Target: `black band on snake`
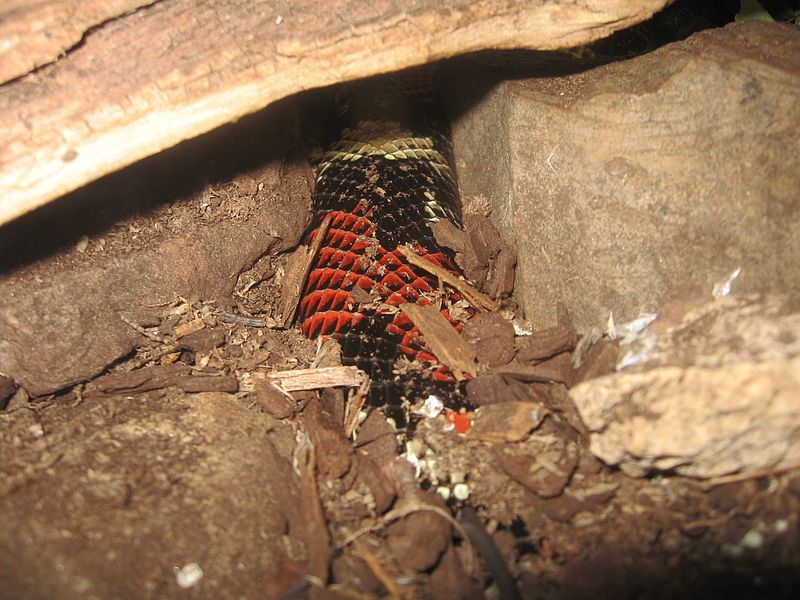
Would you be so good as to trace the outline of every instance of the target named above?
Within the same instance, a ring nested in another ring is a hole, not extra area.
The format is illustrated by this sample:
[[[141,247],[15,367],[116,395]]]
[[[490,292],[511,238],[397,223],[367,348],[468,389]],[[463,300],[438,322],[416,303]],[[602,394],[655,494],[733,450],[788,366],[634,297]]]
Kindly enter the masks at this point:
[[[407,263],[396,247],[406,243],[426,259],[460,276],[451,251],[437,244],[429,223],[446,219],[460,227],[460,212],[448,131],[433,92],[432,71],[423,69],[351,85],[343,128],[318,165],[313,202],[314,216],[308,242],[313,241],[326,214],[333,217],[307,281],[298,311],[302,330],[307,337],[331,336],[341,344],[343,364],[356,365],[368,373],[372,381],[368,401],[372,406],[385,406],[386,413],[401,427],[407,423],[409,406],[433,393],[450,398],[460,396],[451,372],[428,350],[416,326],[396,307],[405,302],[436,306],[458,331],[464,326],[454,315],[453,304],[464,304],[456,292],[441,290],[436,278]]]

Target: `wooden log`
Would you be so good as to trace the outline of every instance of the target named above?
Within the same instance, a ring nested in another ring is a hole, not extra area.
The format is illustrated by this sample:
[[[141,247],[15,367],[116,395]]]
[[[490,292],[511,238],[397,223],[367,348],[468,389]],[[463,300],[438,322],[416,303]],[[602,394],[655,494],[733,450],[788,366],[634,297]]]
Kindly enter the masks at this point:
[[[76,33],[62,38],[26,63],[20,56],[32,48],[18,41],[2,56],[7,76],[18,76],[0,88],[0,225],[99,177],[255,111],[295,92],[488,48],[560,48],[589,42],[647,18],[666,4],[667,0],[587,0],[581,3],[484,0],[416,0],[400,3],[383,0],[367,3],[356,0],[299,0],[290,5],[233,0],[223,5],[195,0],[154,2],[128,13],[138,2],[115,2],[110,10],[77,20],[85,29],[76,44]],[[22,31],[33,22],[39,32],[47,29],[42,18],[57,30],[67,14],[86,17],[87,5],[77,0],[39,2],[39,11],[7,10],[4,31]],[[45,64],[26,74],[23,67]]]

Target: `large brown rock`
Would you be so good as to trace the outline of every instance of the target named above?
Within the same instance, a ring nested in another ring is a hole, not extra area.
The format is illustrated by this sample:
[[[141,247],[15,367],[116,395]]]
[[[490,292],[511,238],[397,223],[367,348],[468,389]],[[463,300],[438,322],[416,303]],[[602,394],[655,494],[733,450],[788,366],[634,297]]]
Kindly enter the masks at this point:
[[[481,88],[471,96],[460,90],[461,102],[453,132],[462,193],[489,199],[494,222],[519,251],[516,292],[528,319],[538,325],[554,323],[557,301],[566,303],[578,327],[605,324],[612,309],[618,321],[635,318],[642,309],[656,312],[663,302],[690,284],[707,288],[737,267],[743,268],[736,290],[800,292],[800,38],[795,27],[751,22],[703,32],[640,57],[567,76],[511,80],[493,85],[475,74],[477,66],[470,63],[467,76]]]

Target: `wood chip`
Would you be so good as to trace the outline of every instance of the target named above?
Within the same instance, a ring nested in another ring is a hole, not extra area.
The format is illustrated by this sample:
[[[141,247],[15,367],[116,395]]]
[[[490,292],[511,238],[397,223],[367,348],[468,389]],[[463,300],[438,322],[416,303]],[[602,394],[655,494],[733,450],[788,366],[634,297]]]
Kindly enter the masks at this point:
[[[91,384],[90,391],[95,391],[105,394],[118,394],[144,392],[173,386],[190,393],[212,391],[216,391],[232,393],[238,391],[238,379],[232,375],[193,375],[191,367],[178,364],[148,366],[134,371],[114,373],[100,377]]]
[[[520,338],[517,342],[517,358],[520,362],[527,363],[551,357],[561,352],[573,350],[578,342],[578,336],[576,331],[570,327],[557,326],[551,328],[533,332],[531,335]]]
[[[365,377],[363,382],[359,388],[349,396],[346,407],[344,423],[344,427],[345,435],[348,439],[352,438],[358,423],[360,413],[365,403],[369,389],[370,383],[369,377]]]
[[[466,300],[477,310],[500,310],[500,305],[468,283],[460,279],[445,269],[427,260],[414,251],[410,246],[398,246],[397,250],[412,264],[428,272],[437,277],[443,282],[456,290],[463,295]]]
[[[322,389],[332,387],[360,387],[366,377],[365,373],[354,366],[337,366],[306,369],[298,369],[265,373],[255,373],[251,374],[252,379],[267,379],[286,392],[295,391]]]
[[[477,375],[476,357],[473,349],[467,341],[463,339],[448,320],[442,316],[439,310],[433,306],[422,306],[410,303],[400,304],[400,310],[409,317],[420,330],[428,346],[441,363],[452,370],[457,379],[463,378],[463,373],[468,373],[473,377]]]
[[[552,382],[563,383],[570,387],[574,378],[574,370],[571,363],[571,357],[567,354],[563,353],[547,361],[532,366],[514,362],[491,370],[492,373],[511,377],[522,381],[547,383]]]
[[[202,319],[196,318],[194,320],[176,325],[173,330],[173,336],[179,339],[185,336],[200,330],[206,327]]]
[[[469,438],[493,443],[516,442],[524,440],[530,432],[539,426],[548,412],[541,404],[534,402],[505,402],[498,404],[493,404],[481,407],[473,414],[472,425],[465,435]]]
[[[294,452],[293,462],[300,481],[301,495],[301,508],[305,523],[305,540],[308,550],[308,558],[313,575],[324,585],[328,581],[330,566],[330,554],[331,540],[317,484],[316,471],[317,473],[316,450],[307,432],[304,432]]]

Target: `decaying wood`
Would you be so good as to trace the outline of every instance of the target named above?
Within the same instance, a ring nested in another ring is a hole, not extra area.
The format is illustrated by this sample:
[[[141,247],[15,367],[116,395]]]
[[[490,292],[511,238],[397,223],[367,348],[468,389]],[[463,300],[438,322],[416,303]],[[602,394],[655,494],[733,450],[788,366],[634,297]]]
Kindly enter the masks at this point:
[[[131,371],[113,373],[97,378],[89,387],[89,391],[105,394],[126,394],[149,391],[173,386],[190,393],[216,391],[232,393],[238,391],[239,385],[237,378],[232,375],[200,375],[192,374],[192,368],[186,365],[156,365]]]
[[[500,310],[500,305],[465,281],[458,278],[445,269],[427,260],[418,254],[411,248],[407,246],[398,246],[398,251],[412,264],[429,272],[462,294],[467,301],[475,308],[479,310]]]
[[[75,44],[76,33],[46,46],[27,65],[47,65],[24,76],[21,55],[33,55],[33,47],[16,44],[8,74],[20,76],[0,89],[0,126],[5,141],[0,153],[0,225],[108,173],[250,113],[301,90],[411,66],[485,48],[560,48],[590,42],[645,19],[664,6],[668,0],[588,0],[580,3],[483,0],[414,1],[410,3],[304,0],[286,4],[234,0],[223,5],[195,0],[157,2],[125,14],[140,3],[119,1],[97,16],[75,19],[83,43]],[[4,30],[62,31],[66,15],[87,15],[86,3],[75,0],[52,0],[41,3],[38,11],[6,12]]]
[[[305,517],[306,527],[306,543],[308,548],[309,562],[317,584],[325,585],[329,576],[331,539],[327,526],[317,484],[317,477],[316,450],[307,432],[304,431],[294,453],[294,465],[300,480],[303,513]]]
[[[256,379],[267,379],[285,392],[321,389],[332,387],[360,387],[366,376],[363,371],[354,366],[339,366],[337,367],[328,367],[279,371],[268,373],[252,373],[251,378]]]
[[[457,379],[463,377],[463,373],[468,373],[473,377],[477,375],[476,358],[472,348],[434,306],[422,306],[410,303],[403,303],[399,307],[420,330],[427,344],[439,360],[443,364],[452,370]]]

